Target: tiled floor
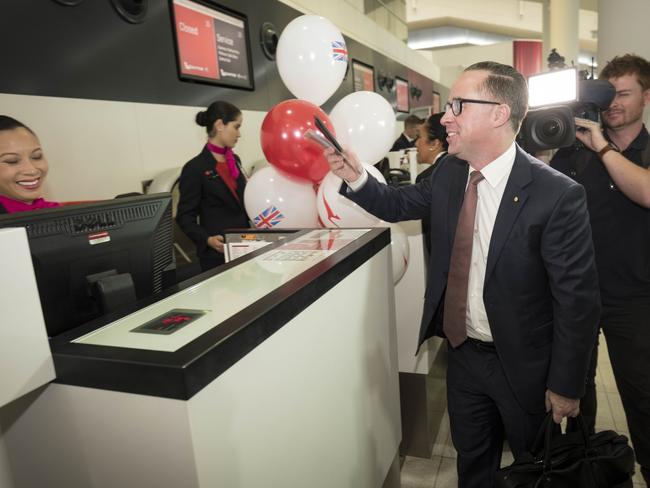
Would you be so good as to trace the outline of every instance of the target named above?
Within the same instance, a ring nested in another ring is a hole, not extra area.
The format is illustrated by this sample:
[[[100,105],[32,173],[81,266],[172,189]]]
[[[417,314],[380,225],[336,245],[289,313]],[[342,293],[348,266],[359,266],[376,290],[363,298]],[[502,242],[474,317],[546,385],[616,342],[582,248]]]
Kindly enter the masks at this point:
[[[450,438],[448,414],[445,412],[441,420],[431,458],[427,459],[407,456],[404,460],[401,471],[401,488],[453,488],[457,486],[456,467],[455,469],[456,455]],[[623,434],[629,437],[625,416],[619,395],[616,386],[604,338],[601,334],[597,375],[598,415],[596,425],[597,431],[611,429]],[[647,488],[637,467],[634,479],[634,488]],[[508,452],[504,452],[503,465],[511,464],[513,456]]]

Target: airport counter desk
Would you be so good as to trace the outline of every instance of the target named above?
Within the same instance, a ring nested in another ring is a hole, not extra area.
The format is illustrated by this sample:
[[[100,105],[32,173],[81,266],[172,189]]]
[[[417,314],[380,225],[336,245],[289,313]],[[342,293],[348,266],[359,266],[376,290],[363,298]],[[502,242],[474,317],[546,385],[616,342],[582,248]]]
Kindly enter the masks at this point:
[[[1,409],[3,434],[15,487],[42,488],[179,488],[250,487],[371,488],[399,486],[398,446],[401,440],[394,296],[389,229],[323,229],[302,231],[180,285],[144,302],[119,318],[109,316],[53,338],[51,345],[57,380],[25,396]]]

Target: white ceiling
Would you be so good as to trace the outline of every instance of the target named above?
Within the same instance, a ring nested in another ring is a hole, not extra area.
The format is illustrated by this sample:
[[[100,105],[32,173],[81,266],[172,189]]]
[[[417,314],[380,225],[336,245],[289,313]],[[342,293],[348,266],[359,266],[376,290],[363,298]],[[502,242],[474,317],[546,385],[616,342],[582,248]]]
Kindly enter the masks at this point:
[[[409,45],[416,49],[474,44],[478,45],[487,44],[506,38],[529,39],[542,39],[543,19],[542,5],[545,0],[406,0],[406,17],[409,33]],[[597,49],[597,9],[598,0],[581,0],[580,5],[578,37],[581,51],[595,53]]]

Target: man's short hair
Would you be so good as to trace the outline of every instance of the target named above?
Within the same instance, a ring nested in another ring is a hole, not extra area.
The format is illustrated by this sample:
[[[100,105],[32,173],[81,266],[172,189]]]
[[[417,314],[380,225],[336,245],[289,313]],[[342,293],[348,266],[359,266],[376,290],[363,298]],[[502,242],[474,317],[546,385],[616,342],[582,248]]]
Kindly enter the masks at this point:
[[[600,74],[600,78],[608,79],[618,78],[625,75],[636,75],[643,91],[650,89],[650,62],[643,58],[634,54],[627,54],[620,56],[616,56],[606,64]]]
[[[489,74],[480,90],[490,95],[497,101],[508,105],[511,111],[510,120],[511,125],[515,133],[519,131],[522,121],[527,113],[528,105],[528,89],[526,81],[522,74],[511,66],[491,61],[477,62],[464,70],[467,71],[487,71]]]
[[[404,121],[404,128],[408,128],[421,125],[424,121],[415,115],[409,115]]]

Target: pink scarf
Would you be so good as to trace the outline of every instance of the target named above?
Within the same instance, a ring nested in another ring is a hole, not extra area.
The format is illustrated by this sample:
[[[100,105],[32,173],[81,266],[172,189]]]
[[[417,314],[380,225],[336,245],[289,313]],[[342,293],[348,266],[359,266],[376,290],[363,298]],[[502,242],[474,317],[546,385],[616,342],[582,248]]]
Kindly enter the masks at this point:
[[[42,198],[35,199],[31,204],[16,200],[0,195],[0,203],[6,210],[9,213],[21,212],[26,211],[35,210],[60,206],[60,203],[46,201]]]
[[[228,147],[221,147],[213,144],[207,141],[206,147],[213,153],[218,154],[225,155],[227,166],[230,173],[234,180],[237,180],[239,173],[234,155],[232,149]]]

